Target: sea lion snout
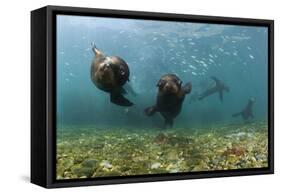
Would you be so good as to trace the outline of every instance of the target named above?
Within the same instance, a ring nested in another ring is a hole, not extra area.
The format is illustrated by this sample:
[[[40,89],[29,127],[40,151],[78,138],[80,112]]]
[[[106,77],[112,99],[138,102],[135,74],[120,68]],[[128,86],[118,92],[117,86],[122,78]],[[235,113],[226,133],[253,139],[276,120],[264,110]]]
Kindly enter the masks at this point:
[[[111,70],[111,68],[110,64],[106,63],[107,64],[103,64],[100,69],[102,71],[106,72]]]
[[[169,94],[174,94],[178,93],[179,88],[178,88],[177,84],[176,84],[173,82],[167,82],[162,89],[163,92]]]
[[[160,92],[163,94],[176,94],[178,93],[180,89],[180,85],[174,80],[168,79],[161,79],[158,83],[157,85],[159,89],[159,93]]]

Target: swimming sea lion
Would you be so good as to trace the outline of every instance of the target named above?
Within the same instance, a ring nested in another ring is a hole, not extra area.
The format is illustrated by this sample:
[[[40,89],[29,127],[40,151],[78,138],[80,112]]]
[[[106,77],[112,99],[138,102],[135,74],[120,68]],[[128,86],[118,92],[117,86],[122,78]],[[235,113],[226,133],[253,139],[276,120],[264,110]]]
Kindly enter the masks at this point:
[[[172,74],[167,74],[163,76],[162,76],[158,82],[157,84],[158,90],[157,100],[156,105],[149,107],[144,110],[144,112],[147,116],[151,116],[157,112],[161,112],[159,113],[164,117],[165,121],[165,127],[169,126],[172,127],[173,125],[173,119],[179,114],[181,110],[182,104],[185,98],[185,95],[191,92],[192,87],[191,83],[188,83],[183,86],[182,87],[182,82],[176,75]]]
[[[223,101],[223,92],[225,91],[229,92],[229,87],[225,85],[222,81],[218,80],[216,77],[212,76],[211,79],[212,79],[216,82],[214,83],[216,84],[212,85],[199,96],[198,100],[202,100],[208,96],[212,95],[213,94],[218,92],[219,93],[219,97],[221,102]]]
[[[130,72],[127,64],[124,60],[117,56],[106,56],[98,49],[96,47],[94,43],[92,43],[92,51],[94,52],[95,56],[91,64],[91,78],[96,87],[103,91],[110,93],[110,99],[112,103],[122,106],[131,106],[134,104],[127,99],[122,95],[127,93],[125,89],[122,87],[129,79]]]
[[[244,120],[245,121],[249,119],[250,118],[254,118],[252,108],[253,110],[253,106],[255,102],[255,98],[250,98],[248,101],[248,103],[244,109],[240,112],[236,113],[231,116],[235,117],[242,116],[242,117]]]
[[[190,94],[189,104],[191,104],[197,101],[198,101],[199,95],[198,91],[194,91],[196,92],[192,92],[191,96]]]

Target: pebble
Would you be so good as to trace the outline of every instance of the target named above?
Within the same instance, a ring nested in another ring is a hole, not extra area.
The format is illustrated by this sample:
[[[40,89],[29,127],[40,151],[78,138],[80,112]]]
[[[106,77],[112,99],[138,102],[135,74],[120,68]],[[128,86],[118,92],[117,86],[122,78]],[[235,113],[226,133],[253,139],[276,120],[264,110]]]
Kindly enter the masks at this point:
[[[104,162],[103,160],[100,164],[100,166],[105,167],[103,168],[111,169],[113,167],[111,163],[110,165],[110,162],[106,160]]]
[[[158,163],[154,163],[151,165],[151,169],[156,169],[160,167],[161,167],[161,163],[156,162]]]

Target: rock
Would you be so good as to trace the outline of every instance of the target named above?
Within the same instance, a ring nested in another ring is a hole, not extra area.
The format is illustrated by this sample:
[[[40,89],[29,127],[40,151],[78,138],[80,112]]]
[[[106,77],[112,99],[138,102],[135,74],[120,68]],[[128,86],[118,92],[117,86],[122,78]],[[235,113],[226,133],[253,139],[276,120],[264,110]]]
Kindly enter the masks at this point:
[[[72,160],[67,160],[63,163],[64,169],[69,169],[74,165],[74,161]]]
[[[144,155],[140,156],[136,156],[131,159],[135,162],[139,162],[148,160],[150,158],[147,156]]]
[[[91,176],[93,173],[93,169],[88,167],[82,167],[76,166],[71,169],[73,173],[79,177],[83,176],[90,177],[91,177]]]
[[[172,169],[168,172],[171,173],[176,173],[180,172],[180,169],[176,168]]]
[[[257,163],[257,161],[255,157],[251,157],[250,159],[253,163]]]
[[[159,133],[154,139],[154,143],[159,144],[167,144],[169,140],[169,138],[166,134],[162,133]]]
[[[160,167],[161,167],[161,163],[156,162],[158,163],[154,163],[151,165],[151,169],[156,169]]]
[[[232,148],[228,148],[223,154],[225,156],[231,155],[240,156],[244,155],[246,153],[246,149],[242,147],[238,146],[233,146]]]
[[[96,167],[98,162],[96,160],[92,159],[86,159],[88,160],[84,160],[81,164],[81,166],[86,167],[92,168]]]
[[[100,165],[100,166],[105,168],[110,169],[113,167],[111,163],[110,165],[110,162],[106,160],[105,160],[101,162]]]
[[[167,153],[166,158],[169,160],[178,160],[179,158],[178,159],[178,154],[175,150],[171,150],[171,151]]]

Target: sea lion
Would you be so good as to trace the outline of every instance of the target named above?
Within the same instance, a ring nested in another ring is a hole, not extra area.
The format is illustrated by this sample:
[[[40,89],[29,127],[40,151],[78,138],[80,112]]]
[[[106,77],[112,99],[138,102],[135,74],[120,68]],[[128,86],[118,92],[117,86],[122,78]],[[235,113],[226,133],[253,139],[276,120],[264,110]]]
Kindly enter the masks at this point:
[[[161,112],[160,113],[163,117],[165,121],[165,128],[168,126],[172,127],[173,125],[173,120],[181,111],[182,104],[185,98],[185,95],[191,92],[192,88],[192,86],[190,82],[182,86],[182,82],[176,75],[172,74],[165,74],[167,75],[162,76],[158,82],[157,84],[158,90],[156,105],[149,107],[144,110],[144,112],[147,116],[151,116],[157,112]]]
[[[224,84],[223,82],[216,78],[217,77],[212,76],[211,79],[213,79],[215,82],[216,83],[212,85],[208,88],[201,94],[200,95],[198,99],[198,100],[202,100],[207,97],[213,94],[218,92],[219,94],[219,98],[222,103],[223,99],[223,92],[225,91],[229,92],[229,87]]]
[[[96,44],[92,43],[92,51],[94,52],[95,56],[91,64],[91,79],[95,86],[101,90],[110,93],[110,99],[112,103],[122,106],[131,106],[134,104],[127,99],[123,95],[127,93],[123,86],[127,82],[129,81],[129,77],[130,73],[129,68],[127,64],[124,60],[117,56],[107,56],[100,51],[100,50],[96,48]]]
[[[250,98],[248,101],[248,103],[243,110],[239,112],[232,115],[234,117],[242,116],[242,117],[244,120],[245,121],[249,119],[250,118],[254,118],[253,113],[253,106],[255,102],[255,98]]]
[[[194,91],[196,92],[192,92],[192,94],[190,96],[189,100],[189,104],[191,104],[197,101],[198,101],[199,95],[198,91]]]

